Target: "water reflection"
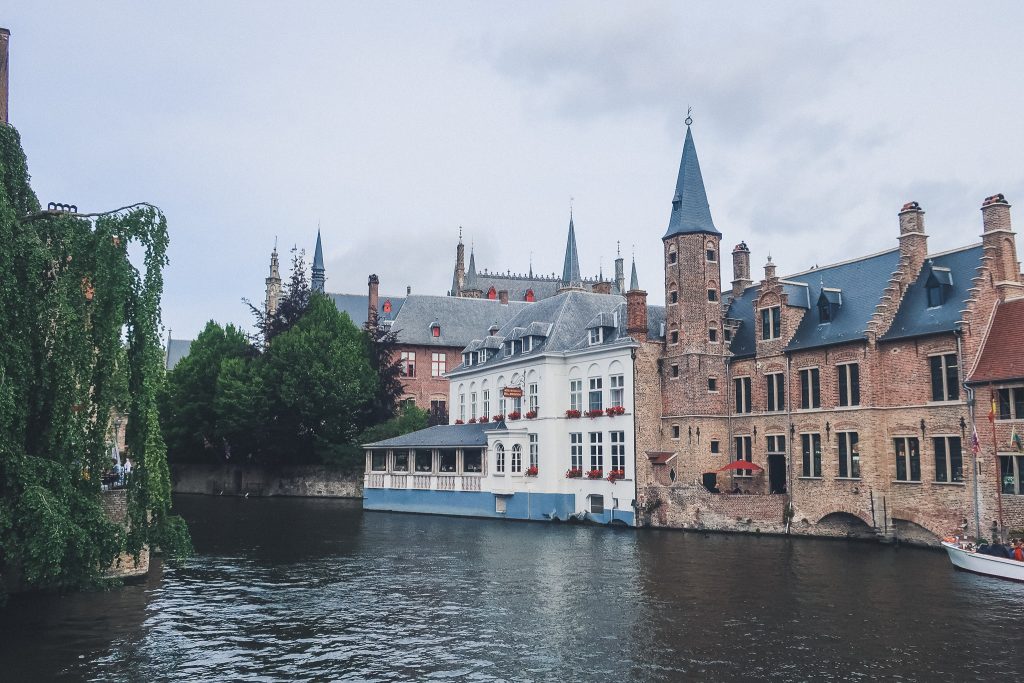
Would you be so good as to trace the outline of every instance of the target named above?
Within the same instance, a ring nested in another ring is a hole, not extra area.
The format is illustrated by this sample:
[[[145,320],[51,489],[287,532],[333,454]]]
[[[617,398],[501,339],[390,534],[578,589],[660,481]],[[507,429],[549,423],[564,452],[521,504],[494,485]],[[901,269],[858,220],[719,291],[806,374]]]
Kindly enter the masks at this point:
[[[181,568],[166,568],[162,577],[108,594],[18,600],[0,614],[0,670],[16,674],[8,680],[52,678],[103,680],[292,680],[296,679],[647,680],[776,678],[780,679],[894,677],[921,680],[978,677],[989,671],[989,653],[1014,653],[1019,640],[1018,620],[1024,587],[954,572],[940,553],[839,542],[641,531],[362,512],[357,501],[181,497],[176,504],[192,525],[198,556]],[[1009,675],[1024,670],[1012,656],[999,670]]]

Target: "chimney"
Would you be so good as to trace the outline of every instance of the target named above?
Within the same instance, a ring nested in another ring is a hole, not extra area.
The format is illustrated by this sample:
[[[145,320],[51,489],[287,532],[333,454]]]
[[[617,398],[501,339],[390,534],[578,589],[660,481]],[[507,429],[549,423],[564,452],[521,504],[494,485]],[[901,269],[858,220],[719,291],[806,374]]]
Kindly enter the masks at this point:
[[[501,304],[506,305],[509,303],[509,295],[508,290],[500,290],[498,293],[498,298]]]
[[[981,209],[983,216],[984,233],[988,233],[996,231],[1011,231],[1010,212],[1009,213],[1010,206],[1001,193],[986,198],[983,202]]]
[[[899,239],[901,256],[908,261],[910,276],[916,276],[927,256],[927,237],[924,226],[924,211],[917,201],[905,203],[899,213],[900,234]]]
[[[411,296],[411,286],[408,286],[407,284],[407,296]]]
[[[1003,194],[997,194],[984,199],[981,209],[983,216],[983,232],[982,236],[985,254],[992,257],[991,267],[996,283],[1017,283],[1020,279],[1020,265],[1017,259],[1014,234],[1011,227],[1010,206]]]
[[[606,281],[595,282],[592,288],[592,292],[600,294],[611,294],[611,283]]]
[[[5,28],[0,28],[0,122],[9,123],[9,45],[10,31]]]
[[[641,338],[645,339],[648,331],[647,304],[647,291],[637,289],[626,292],[626,296],[627,333],[637,338]]]
[[[733,274],[734,278],[732,282],[733,286],[732,290],[734,298],[741,296],[745,288],[753,283],[750,276],[750,250],[743,240],[732,250],[733,262]]]
[[[764,267],[764,282],[768,284],[774,283],[777,279],[776,270],[776,265],[772,262],[772,258],[769,254],[767,262]]]
[[[379,308],[379,277],[375,274],[371,274],[368,279],[368,307],[367,326],[376,328]]]

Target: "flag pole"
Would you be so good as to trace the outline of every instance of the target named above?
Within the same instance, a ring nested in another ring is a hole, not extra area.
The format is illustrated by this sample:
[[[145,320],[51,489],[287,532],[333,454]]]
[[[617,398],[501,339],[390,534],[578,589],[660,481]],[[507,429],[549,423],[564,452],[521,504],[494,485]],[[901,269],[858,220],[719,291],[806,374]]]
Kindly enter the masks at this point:
[[[992,435],[993,449],[996,473],[997,501],[998,517],[997,538],[1001,542],[1003,534],[1002,485],[1002,481],[1001,464],[998,452],[995,423],[996,411],[996,400],[993,387],[990,383],[990,397],[991,405],[989,419],[992,431]]]

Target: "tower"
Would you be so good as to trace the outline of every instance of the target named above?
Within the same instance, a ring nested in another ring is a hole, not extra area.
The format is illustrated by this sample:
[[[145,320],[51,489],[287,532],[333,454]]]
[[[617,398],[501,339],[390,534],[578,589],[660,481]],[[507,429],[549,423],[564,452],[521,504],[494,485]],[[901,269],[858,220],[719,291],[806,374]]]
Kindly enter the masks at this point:
[[[623,295],[625,292],[624,265],[624,261],[621,255],[621,249],[617,242],[617,252],[615,262],[615,283],[618,294]]]
[[[269,275],[265,280],[266,284],[265,317],[269,319],[274,315],[277,309],[280,296],[282,283],[279,270],[279,262],[276,241],[271,256]]]
[[[325,271],[320,231],[318,228],[317,238],[312,269],[311,287],[312,291],[324,293],[325,289]]]
[[[566,249],[564,258],[562,278],[560,284],[560,289],[582,289],[582,280],[579,263],[578,252],[573,218],[571,210]]]
[[[453,278],[451,296],[461,296],[462,292],[465,287],[466,274],[465,269],[464,245],[462,237],[462,229],[460,226],[459,233],[459,238],[457,246],[456,263]],[[471,265],[472,263],[472,253],[471,255]]]

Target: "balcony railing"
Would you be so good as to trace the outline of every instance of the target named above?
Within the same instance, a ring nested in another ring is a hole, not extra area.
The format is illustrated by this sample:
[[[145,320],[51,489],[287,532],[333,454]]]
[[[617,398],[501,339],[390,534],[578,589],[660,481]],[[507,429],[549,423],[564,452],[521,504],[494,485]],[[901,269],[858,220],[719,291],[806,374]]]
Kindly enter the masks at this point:
[[[387,473],[366,473],[364,477],[364,488],[382,488],[451,491],[481,491],[481,475],[445,475],[423,474]]]

